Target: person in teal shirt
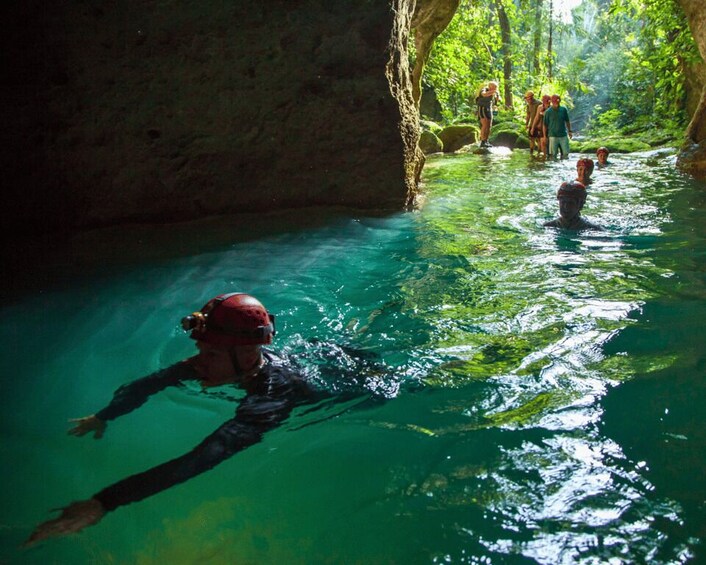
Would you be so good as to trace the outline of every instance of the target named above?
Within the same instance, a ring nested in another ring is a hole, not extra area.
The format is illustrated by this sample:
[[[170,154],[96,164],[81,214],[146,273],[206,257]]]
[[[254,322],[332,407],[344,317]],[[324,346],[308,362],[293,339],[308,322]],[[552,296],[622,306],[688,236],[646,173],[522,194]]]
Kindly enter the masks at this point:
[[[543,120],[545,136],[548,137],[549,144],[548,152],[555,160],[560,150],[562,154],[562,159],[568,158],[569,154],[569,139],[573,137],[567,108],[560,105],[561,98],[557,95],[551,96],[551,106],[545,111]]]

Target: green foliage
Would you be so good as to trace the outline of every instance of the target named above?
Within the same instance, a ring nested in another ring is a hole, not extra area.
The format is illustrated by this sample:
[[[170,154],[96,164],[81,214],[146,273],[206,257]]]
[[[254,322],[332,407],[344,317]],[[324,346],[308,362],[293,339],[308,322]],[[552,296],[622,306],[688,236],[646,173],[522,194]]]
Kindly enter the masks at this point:
[[[504,110],[504,118],[523,124],[525,111],[523,93],[530,88],[538,98],[543,94],[560,94],[563,104],[569,108],[574,129],[595,137],[614,135],[634,135],[649,129],[662,132],[657,136],[666,139],[685,126],[685,69],[700,59],[678,0],[584,0],[573,12],[573,20],[567,23],[553,18],[553,53],[547,53],[549,22],[549,2],[538,0],[462,0],[456,15],[436,41],[428,61],[423,79],[426,85],[433,88],[441,104],[444,122],[475,122],[475,97],[477,90],[489,80],[498,80],[503,95],[503,48],[497,14],[499,2],[503,6],[511,27],[512,84],[513,106]],[[550,61],[552,65],[552,77],[548,76]]]
[[[494,64],[495,54],[499,49],[500,33],[496,25],[490,25],[488,9],[470,0],[462,0],[456,14],[445,31],[436,40],[424,73],[423,81],[434,89],[441,105],[444,118],[449,122],[457,121],[456,117],[463,115],[468,116],[475,114],[475,105],[474,100],[477,91],[486,81],[499,78],[498,70]]]
[[[611,109],[601,113],[600,110],[600,106],[595,106],[596,114],[596,125],[605,132],[617,130],[617,125],[620,121],[622,116],[622,111],[616,108]]]

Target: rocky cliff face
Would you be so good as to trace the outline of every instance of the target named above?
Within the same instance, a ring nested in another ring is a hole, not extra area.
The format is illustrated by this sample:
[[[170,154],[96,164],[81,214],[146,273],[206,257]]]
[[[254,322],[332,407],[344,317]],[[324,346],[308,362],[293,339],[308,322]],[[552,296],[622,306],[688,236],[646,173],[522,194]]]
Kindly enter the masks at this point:
[[[7,11],[3,51],[11,66],[1,88],[5,106],[2,159],[10,216],[3,227],[19,231],[66,230],[134,221],[170,221],[223,213],[321,205],[400,209],[414,201],[423,157],[417,146],[419,132],[408,69],[407,46],[415,0],[273,0],[266,2],[167,1],[47,2],[28,0]]]
[[[691,70],[692,76],[687,77],[691,84],[701,85],[702,91],[701,96],[686,133],[686,141],[678,158],[677,163],[680,168],[699,177],[706,177],[706,87],[703,86],[706,79],[703,75],[703,65],[697,65]],[[706,60],[706,4],[701,0],[679,0],[689,22],[689,26],[703,59]]]

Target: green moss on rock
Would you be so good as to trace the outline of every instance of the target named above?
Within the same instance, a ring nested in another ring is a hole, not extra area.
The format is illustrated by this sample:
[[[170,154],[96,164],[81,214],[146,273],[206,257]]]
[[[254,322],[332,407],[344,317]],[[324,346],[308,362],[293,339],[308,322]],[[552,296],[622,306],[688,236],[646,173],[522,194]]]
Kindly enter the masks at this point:
[[[422,131],[419,142],[419,146],[425,155],[443,152],[444,148],[444,145],[440,138],[431,131]]]
[[[420,120],[420,126],[423,131],[431,132],[438,136],[438,133],[443,130],[443,126],[431,120]]]
[[[444,152],[452,152],[457,150],[466,145],[474,143],[478,139],[479,129],[477,126],[469,124],[457,124],[448,126],[438,133],[438,137],[442,140]]]
[[[612,153],[628,153],[640,151],[648,151],[653,147],[645,142],[635,138],[605,138],[603,139],[587,139],[580,141],[571,141],[571,151],[594,154],[599,147],[604,146]]]

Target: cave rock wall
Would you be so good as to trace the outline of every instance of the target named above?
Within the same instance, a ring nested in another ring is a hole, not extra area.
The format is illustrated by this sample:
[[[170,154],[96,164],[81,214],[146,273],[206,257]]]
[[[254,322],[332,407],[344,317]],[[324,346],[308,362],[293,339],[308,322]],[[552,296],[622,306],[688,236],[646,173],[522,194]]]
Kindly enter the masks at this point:
[[[706,177],[706,86],[704,86],[704,65],[694,65],[687,70],[687,84],[701,86],[701,95],[687,130],[685,142],[677,159],[678,166],[683,170],[701,178]],[[706,3],[702,0],[679,0],[688,20],[690,29],[703,59],[706,60]]]
[[[326,205],[398,210],[414,201],[423,158],[417,146],[419,132],[408,67],[407,44],[415,0],[274,0],[266,2],[235,2],[150,0],[47,2],[29,0],[7,10],[3,51],[11,65],[1,86],[5,112],[2,160],[12,217],[2,225],[14,231],[69,230],[136,221],[172,221],[225,213]]]

